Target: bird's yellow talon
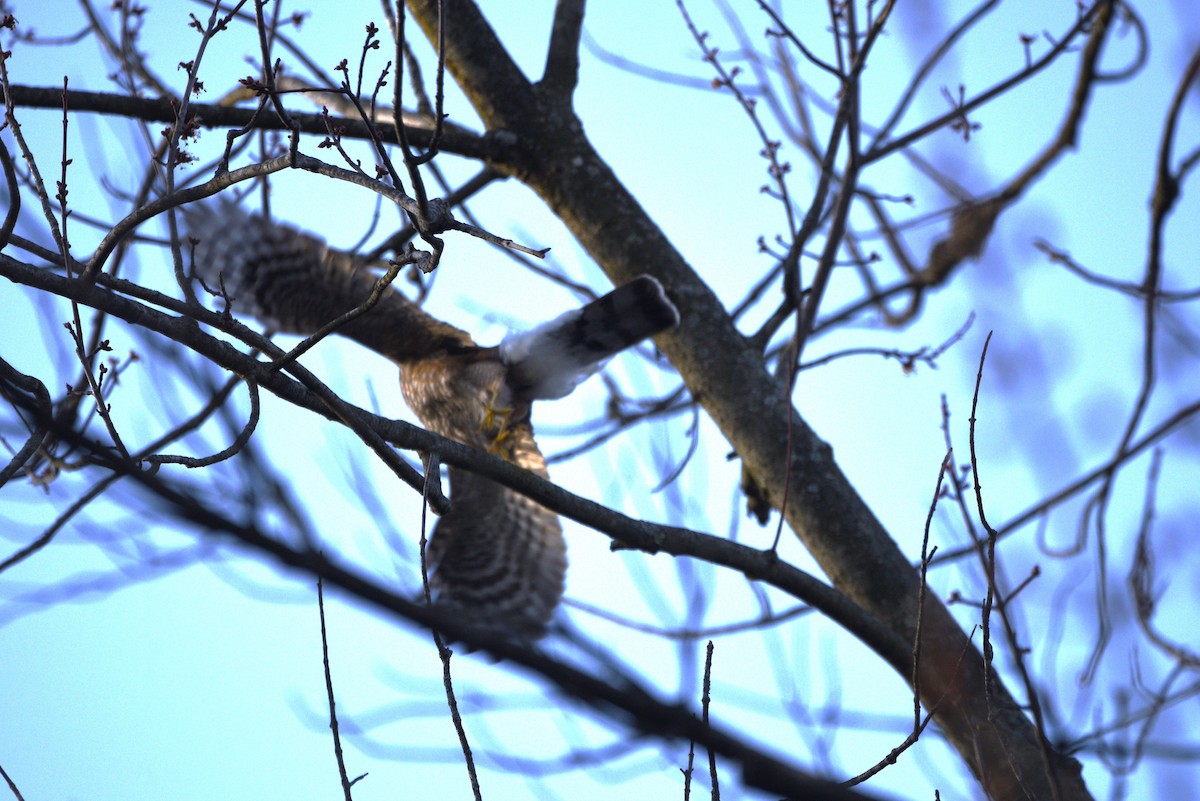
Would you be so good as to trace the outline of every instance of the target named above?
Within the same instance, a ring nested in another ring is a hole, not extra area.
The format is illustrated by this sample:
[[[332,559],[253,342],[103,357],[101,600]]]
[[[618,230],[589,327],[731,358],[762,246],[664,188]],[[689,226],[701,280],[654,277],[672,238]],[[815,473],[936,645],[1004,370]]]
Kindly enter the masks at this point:
[[[489,434],[492,438],[486,449],[488,453],[504,457],[505,455],[503,445],[510,436],[509,417],[514,410],[508,407],[501,407],[497,405],[499,390],[492,394],[491,399],[483,404],[484,412],[480,425],[480,430]]]
[[[505,427],[497,434],[487,449],[489,453],[506,458],[504,443],[509,439],[511,431]]]

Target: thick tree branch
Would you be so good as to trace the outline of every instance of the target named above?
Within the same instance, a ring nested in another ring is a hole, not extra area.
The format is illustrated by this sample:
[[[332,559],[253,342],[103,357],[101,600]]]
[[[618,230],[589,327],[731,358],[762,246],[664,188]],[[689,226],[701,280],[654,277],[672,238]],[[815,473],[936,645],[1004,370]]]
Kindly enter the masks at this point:
[[[584,0],[557,0],[555,13],[543,76],[539,86],[556,105],[570,107],[579,76],[579,51],[584,15]]]
[[[73,112],[90,112],[155,122],[175,124],[177,111],[174,101],[167,99],[153,99],[104,93],[71,90],[67,94],[68,108]],[[258,115],[255,109],[209,104],[192,103],[187,107],[201,128],[243,128],[252,123],[257,129],[291,131],[280,118],[270,115]],[[441,150],[463,156],[486,161],[504,156],[504,145],[488,137],[470,136],[457,127],[449,127],[442,135],[439,145]],[[35,87],[12,84],[10,91],[13,104],[18,107],[62,110],[63,105],[63,88]],[[302,133],[325,137],[329,130],[326,119],[320,114],[291,111],[290,119]],[[351,117],[329,118],[328,123],[336,126],[343,137],[372,141],[371,133],[363,119]],[[410,142],[418,146],[428,147],[434,134],[432,123],[428,126],[405,125]],[[381,139],[390,144],[398,144],[395,132],[390,126],[382,125],[376,130]]]
[[[515,135],[522,158],[508,167],[543,198],[617,285],[647,271],[663,282],[681,312],[682,325],[655,340],[774,503],[788,494],[786,520],[838,587],[907,642],[914,637],[920,577],[833,460],[832,451],[802,420],[751,344],[735,329],[724,307],[594,150],[577,121],[546,113],[539,93],[522,80],[506,80],[506,72],[492,65],[511,61],[476,6],[468,0],[443,0],[454,23],[447,35],[447,66],[490,130],[502,128]],[[922,700],[976,776],[987,780],[987,791],[996,799],[1044,798],[1050,795],[1038,733],[942,603],[928,597],[922,621],[925,663],[920,666]],[[1055,755],[1055,769],[1064,798],[1088,798],[1076,761]],[[436,0],[410,0],[409,7],[429,36],[438,10]],[[784,449],[790,424],[792,452]],[[900,672],[908,679],[912,676],[910,665]]]
[[[769,793],[819,801],[866,801],[869,797],[826,780],[807,775],[692,713],[685,707],[664,702],[629,677],[608,682],[530,646],[527,642],[475,624],[468,618],[406,598],[312,550],[299,549],[250,525],[238,523],[158,472],[143,470],[68,428],[55,433],[88,451],[93,459],[116,475],[135,481],[158,500],[170,506],[174,516],[211,531],[231,536],[247,547],[286,566],[315,577],[396,618],[436,630],[454,641],[463,642],[546,679],[564,693],[618,723],[655,737],[699,742],[741,766],[745,783]],[[36,403],[20,404],[40,425],[53,426],[52,416],[41,413]],[[7,364],[0,360],[0,372],[6,372]]]

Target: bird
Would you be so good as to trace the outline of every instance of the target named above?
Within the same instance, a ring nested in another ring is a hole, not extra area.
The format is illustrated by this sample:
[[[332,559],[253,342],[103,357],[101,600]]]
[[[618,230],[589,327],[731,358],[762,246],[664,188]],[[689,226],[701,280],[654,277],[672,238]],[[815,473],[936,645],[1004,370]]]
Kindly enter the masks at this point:
[[[402,396],[424,427],[435,433],[502,458],[541,477],[549,478],[545,458],[536,443],[530,417],[533,401],[563,398],[617,353],[680,324],[680,313],[658,280],[643,274],[603,296],[528,331],[510,333],[496,346],[479,346],[467,332],[434,317],[390,286],[372,309],[340,326],[336,331],[398,364]],[[532,640],[544,635],[563,594],[567,563],[565,541],[557,514],[514,490],[453,465],[448,468],[450,509],[436,523],[426,551],[430,595],[435,604],[473,623]],[[372,267],[354,254],[331,247],[321,237],[253,212],[233,200],[192,202],[183,209],[195,278],[227,301],[227,312],[251,316],[271,330],[307,336],[365,302],[378,284]]]

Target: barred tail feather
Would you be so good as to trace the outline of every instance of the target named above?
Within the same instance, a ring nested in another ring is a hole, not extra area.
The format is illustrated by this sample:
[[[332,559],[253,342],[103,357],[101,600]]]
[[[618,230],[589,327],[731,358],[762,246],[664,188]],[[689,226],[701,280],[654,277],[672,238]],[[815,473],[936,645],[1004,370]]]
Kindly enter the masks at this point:
[[[557,399],[569,394],[578,384],[601,368],[610,357],[644,339],[676,326],[680,320],[678,311],[656,279],[647,275],[642,275],[584,307],[566,313],[532,330],[508,336],[499,346],[501,359],[509,366],[509,383],[518,394],[527,399]]]

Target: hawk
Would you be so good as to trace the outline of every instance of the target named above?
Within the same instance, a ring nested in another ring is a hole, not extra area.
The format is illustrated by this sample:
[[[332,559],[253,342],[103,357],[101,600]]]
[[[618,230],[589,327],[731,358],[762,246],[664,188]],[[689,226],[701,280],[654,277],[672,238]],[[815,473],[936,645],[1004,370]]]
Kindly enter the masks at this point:
[[[616,353],[678,324],[680,315],[657,280],[645,274],[590,303],[531,330],[507,336],[498,346],[481,347],[466,332],[433,317],[390,286],[374,308],[336,330],[397,363],[404,398],[426,429],[500,457],[547,479],[546,462],[534,439],[529,413],[534,400],[563,398]],[[434,601],[483,624],[531,638],[542,635],[562,595],[566,566],[565,544],[558,515],[519,493],[453,465],[448,469],[450,510],[437,521],[427,552]],[[252,316],[276,331],[307,335],[366,301],[377,283],[369,265],[307,233],[248,212],[233,202],[188,205],[184,210],[196,275],[210,288],[220,287],[234,312]]]

